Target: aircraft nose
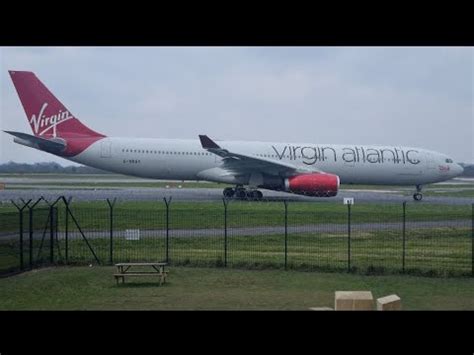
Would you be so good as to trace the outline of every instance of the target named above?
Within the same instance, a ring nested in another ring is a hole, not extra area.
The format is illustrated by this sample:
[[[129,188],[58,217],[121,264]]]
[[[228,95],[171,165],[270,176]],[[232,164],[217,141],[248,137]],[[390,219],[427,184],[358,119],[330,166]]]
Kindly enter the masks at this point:
[[[464,172],[464,168],[459,164],[455,164],[455,167],[454,172],[456,175],[457,176],[461,175]]]

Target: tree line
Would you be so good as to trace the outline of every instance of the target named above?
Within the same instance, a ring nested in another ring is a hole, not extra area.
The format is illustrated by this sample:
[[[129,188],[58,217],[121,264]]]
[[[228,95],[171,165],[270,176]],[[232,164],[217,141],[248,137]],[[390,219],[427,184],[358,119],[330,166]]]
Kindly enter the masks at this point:
[[[18,163],[11,161],[4,164],[0,164],[0,173],[13,173],[17,174],[38,173],[72,174],[109,174],[110,172],[105,171],[98,169],[86,166],[63,166],[55,162],[43,162],[30,164],[24,163]]]

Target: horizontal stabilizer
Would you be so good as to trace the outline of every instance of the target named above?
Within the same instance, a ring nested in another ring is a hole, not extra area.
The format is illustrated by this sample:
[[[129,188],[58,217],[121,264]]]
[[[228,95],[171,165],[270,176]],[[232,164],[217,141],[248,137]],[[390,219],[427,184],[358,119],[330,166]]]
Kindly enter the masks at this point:
[[[53,153],[58,153],[64,151],[66,148],[66,144],[63,140],[59,138],[53,139],[46,139],[24,133],[20,132],[8,131],[3,131],[15,137],[14,141],[17,143],[38,149]]]

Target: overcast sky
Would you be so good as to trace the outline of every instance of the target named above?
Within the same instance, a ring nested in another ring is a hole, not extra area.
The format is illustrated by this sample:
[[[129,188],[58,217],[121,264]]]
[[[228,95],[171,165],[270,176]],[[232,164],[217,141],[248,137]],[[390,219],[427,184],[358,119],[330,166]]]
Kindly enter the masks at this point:
[[[474,75],[473,48],[441,47],[436,48],[424,47],[194,47],[2,47],[0,51],[0,129],[32,133],[7,70],[32,70],[77,118],[93,129],[109,136],[197,139],[198,134],[207,134],[211,137],[224,140],[249,140],[315,143],[403,145],[427,148],[448,154],[457,162],[474,162],[474,135],[473,92]],[[12,137],[0,131],[0,164],[10,161],[25,162],[55,161],[68,166],[69,161],[13,143]]]

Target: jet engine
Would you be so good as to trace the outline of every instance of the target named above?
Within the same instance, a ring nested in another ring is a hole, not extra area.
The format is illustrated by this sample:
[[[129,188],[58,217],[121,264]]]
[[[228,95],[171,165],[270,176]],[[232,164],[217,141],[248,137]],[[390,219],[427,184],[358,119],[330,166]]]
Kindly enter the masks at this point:
[[[266,175],[261,176],[260,181],[254,180],[254,186],[256,186],[272,190],[285,191],[297,194],[320,197],[331,197],[337,195],[340,183],[340,178],[336,175],[325,173],[310,173],[306,174],[302,174],[293,176],[288,178],[284,178],[276,176]]]
[[[340,183],[340,179],[337,175],[322,173],[312,173],[310,174],[303,174],[284,179],[285,191],[292,192],[292,193],[320,197],[331,197],[337,195]]]

